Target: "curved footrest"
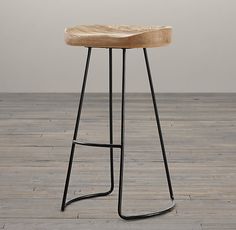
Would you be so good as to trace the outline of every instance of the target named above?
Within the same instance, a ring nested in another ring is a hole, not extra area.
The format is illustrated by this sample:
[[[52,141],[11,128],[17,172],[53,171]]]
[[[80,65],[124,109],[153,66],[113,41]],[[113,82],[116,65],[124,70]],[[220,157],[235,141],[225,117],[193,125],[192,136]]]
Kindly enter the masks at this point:
[[[162,215],[167,213],[171,211],[176,205],[175,201],[173,200],[172,199],[172,204],[168,207],[165,209],[159,211],[146,214],[136,215],[131,215],[127,216],[122,214],[120,210],[118,210],[118,213],[121,218],[127,220],[136,220],[150,218],[156,216]]]
[[[67,206],[75,202],[82,200],[93,198],[99,197],[106,196],[112,193],[113,189],[110,190],[106,192],[105,192],[90,194],[82,196],[72,199],[65,203],[65,205],[61,207],[61,211],[64,211]]]

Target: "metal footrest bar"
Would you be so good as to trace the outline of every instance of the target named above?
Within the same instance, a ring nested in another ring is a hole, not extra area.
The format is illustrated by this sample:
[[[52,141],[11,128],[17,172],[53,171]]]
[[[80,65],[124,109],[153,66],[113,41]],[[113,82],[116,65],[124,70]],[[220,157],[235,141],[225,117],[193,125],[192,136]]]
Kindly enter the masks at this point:
[[[76,141],[76,140],[72,142],[75,144],[86,146],[95,147],[112,148],[121,148],[121,145],[119,144],[105,144],[95,143],[91,143]]]

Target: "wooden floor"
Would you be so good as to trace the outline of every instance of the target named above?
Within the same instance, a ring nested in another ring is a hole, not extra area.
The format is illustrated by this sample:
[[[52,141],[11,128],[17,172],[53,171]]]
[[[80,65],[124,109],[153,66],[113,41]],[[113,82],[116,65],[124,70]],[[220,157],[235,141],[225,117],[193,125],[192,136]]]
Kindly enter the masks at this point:
[[[158,101],[163,131],[177,206],[171,213],[155,218],[132,222],[128,222],[120,219],[117,214],[117,200],[119,164],[119,151],[115,149],[115,190],[111,196],[75,203],[68,207],[64,213],[60,212],[60,208],[78,100],[78,94],[0,94],[0,229],[12,230],[18,229],[23,230],[41,229],[45,230],[100,229],[106,230],[115,229],[139,230],[143,229],[174,230],[210,230],[236,229],[236,94],[158,94]],[[169,204],[166,182],[150,96],[143,94],[131,94],[127,96],[126,110],[126,157],[124,187],[124,213],[142,213],[164,207]],[[75,159],[69,191],[68,198],[72,198],[82,194],[99,191],[106,191],[109,187],[109,153],[108,149],[81,147],[76,149]],[[80,129],[81,139],[97,142],[108,142],[108,99],[106,94],[88,94],[85,99]],[[114,101],[114,111],[115,141],[119,144],[120,132],[120,96],[115,94]]]

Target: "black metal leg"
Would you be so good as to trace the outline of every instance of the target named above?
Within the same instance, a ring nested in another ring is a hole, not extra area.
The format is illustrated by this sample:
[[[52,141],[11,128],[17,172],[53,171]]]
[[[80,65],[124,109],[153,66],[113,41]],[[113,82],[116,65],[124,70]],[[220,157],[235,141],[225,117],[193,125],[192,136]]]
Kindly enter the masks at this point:
[[[66,201],[71,172],[74,154],[75,146],[76,144],[87,145],[83,143],[79,143],[76,141],[77,137],[80,119],[82,109],[83,101],[85,90],[87,78],[89,66],[91,53],[91,47],[89,47],[88,50],[87,58],[84,76],[81,93],[78,111],[75,127],[72,144],[70,157],[68,167],[64,191],[61,208],[61,211],[64,211],[66,206],[67,206],[72,203],[80,200],[98,197],[103,196],[105,196],[109,194],[113,191],[114,187],[114,178],[113,157],[113,149],[111,145],[110,148],[110,161],[111,181],[111,186],[109,190],[110,191],[98,193],[81,196],[73,199],[67,202]],[[109,106],[110,128],[110,144],[114,143],[113,142],[112,112],[112,49],[109,49]]]
[[[112,48],[110,48],[109,51],[109,128],[110,134],[109,132],[110,138],[110,145],[113,145],[113,96],[113,89],[112,91],[113,84],[112,77],[113,79],[112,72],[113,74],[112,67]],[[111,185],[109,193],[111,193],[114,189],[114,174],[113,157],[113,147],[110,147],[110,167]]]
[[[156,99],[154,89],[152,80],[150,67],[146,48],[144,48],[144,54],[147,70],[150,87],[151,92],[152,96],[153,103],[156,120],[159,136],[161,148],[162,150],[163,159],[165,168],[168,185],[170,197],[173,201],[174,199],[173,191],[172,187],[170,175],[168,165],[166,154],[163,137],[161,127],[159,116],[158,112]]]
[[[118,205],[118,213],[120,217],[125,219],[125,216],[122,215],[122,204],[123,186],[123,182],[124,156],[124,143],[125,125],[125,79],[126,61],[126,49],[123,49],[122,66],[122,87],[121,112],[121,143],[120,168],[119,186]]]
[[[161,127],[158,113],[155,96],[154,89],[152,81],[150,68],[146,49],[144,49],[144,53],[147,70],[152,97],[154,108],[159,135],[162,152],[165,167],[167,180],[169,189],[170,197],[172,202],[170,206],[165,209],[158,211],[150,213],[138,215],[131,215],[127,216],[122,214],[122,202],[123,182],[124,160],[124,143],[125,121],[125,115],[124,117],[125,111],[125,68],[126,49],[123,49],[123,53],[122,82],[122,99],[121,120],[121,147],[120,168],[119,193],[118,202],[118,213],[120,217],[126,220],[133,220],[149,218],[154,216],[161,215],[168,212],[174,208],[175,206],[174,198],[173,193],[170,176],[168,166],[165,150],[164,143],[162,135]]]

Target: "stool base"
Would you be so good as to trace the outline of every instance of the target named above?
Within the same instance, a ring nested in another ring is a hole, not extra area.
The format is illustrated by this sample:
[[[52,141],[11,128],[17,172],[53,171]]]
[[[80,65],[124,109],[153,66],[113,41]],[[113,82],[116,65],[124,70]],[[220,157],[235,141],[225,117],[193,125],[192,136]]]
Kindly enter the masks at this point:
[[[123,53],[122,58],[122,91],[121,114],[121,144],[113,144],[113,125],[112,92],[112,48],[109,48],[109,124],[110,144],[83,142],[78,141],[77,137],[82,107],[86,84],[91,53],[91,47],[89,47],[88,52],[84,76],[81,93],[77,117],[75,127],[71,150],[66,179],[63,197],[62,202],[61,211],[64,211],[67,206],[75,202],[82,200],[104,196],[111,194],[114,189],[114,177],[113,154],[113,148],[120,148],[121,152],[120,159],[119,191],[118,200],[118,213],[121,218],[127,220],[135,220],[148,218],[164,214],[172,210],[175,206],[175,204],[168,164],[164,144],[159,117],[155,95],[151,74],[148,58],[147,52],[146,48],[143,49],[150,87],[158,131],[166,175],[171,203],[171,205],[166,208],[162,210],[145,214],[137,215],[122,215],[123,181],[124,162],[125,132],[125,82],[126,60],[126,48],[122,49]],[[73,161],[75,146],[77,145],[81,145],[93,147],[101,147],[110,149],[110,175],[111,181],[110,188],[107,192],[103,192],[86,195],[75,198],[67,202],[66,201],[70,178]]]

